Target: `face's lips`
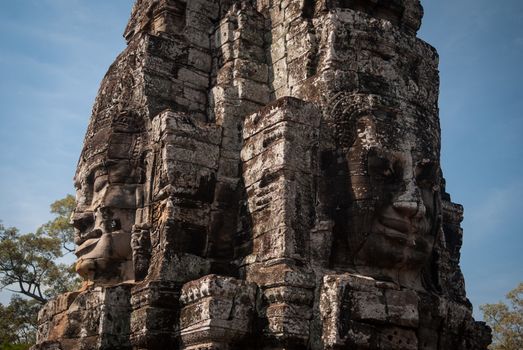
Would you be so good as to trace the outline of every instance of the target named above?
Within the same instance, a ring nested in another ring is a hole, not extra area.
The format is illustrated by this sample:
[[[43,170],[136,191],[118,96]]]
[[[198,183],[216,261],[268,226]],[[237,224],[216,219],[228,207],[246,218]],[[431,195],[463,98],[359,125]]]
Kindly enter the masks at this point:
[[[85,255],[91,251],[95,248],[100,238],[93,238],[85,240],[81,245],[77,246],[75,250],[75,255],[78,257]]]
[[[424,230],[422,229],[424,220],[413,222],[411,222],[401,218],[396,218],[389,216],[381,216],[374,224],[374,232],[378,233],[390,238],[401,241],[404,244],[411,246],[416,246],[416,240],[423,235]]]
[[[386,237],[393,240],[398,241],[401,245],[408,246],[414,246],[416,245],[414,237],[412,233],[412,225],[404,220],[387,217],[383,217],[378,220],[374,223],[373,231]]]
[[[374,225],[374,227],[373,231],[379,234],[392,238],[400,240],[403,242],[409,240],[409,235],[407,234],[385,226],[378,222]]]
[[[399,218],[385,217],[386,216],[379,218],[379,222],[385,227],[392,230],[396,231],[401,234],[408,235],[408,233],[412,231],[413,227],[412,223],[408,221]]]

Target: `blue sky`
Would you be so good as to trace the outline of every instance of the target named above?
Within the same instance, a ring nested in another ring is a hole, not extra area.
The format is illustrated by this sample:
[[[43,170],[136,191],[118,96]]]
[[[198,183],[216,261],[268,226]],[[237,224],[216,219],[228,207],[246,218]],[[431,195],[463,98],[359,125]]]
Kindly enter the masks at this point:
[[[440,54],[441,88],[440,104],[443,139],[442,163],[448,189],[454,201],[465,205],[464,244],[462,251],[462,267],[466,278],[468,294],[476,309],[479,304],[498,301],[523,278],[523,165],[523,67],[523,2],[519,0],[422,0],[426,14],[419,36],[437,48]],[[39,225],[50,219],[49,204],[73,191],[72,179],[93,102],[100,82],[105,72],[125,44],[122,35],[133,0],[18,0],[0,2],[0,218],[5,226],[16,226],[24,232],[34,231]],[[6,294],[0,292],[0,300],[5,302]]]

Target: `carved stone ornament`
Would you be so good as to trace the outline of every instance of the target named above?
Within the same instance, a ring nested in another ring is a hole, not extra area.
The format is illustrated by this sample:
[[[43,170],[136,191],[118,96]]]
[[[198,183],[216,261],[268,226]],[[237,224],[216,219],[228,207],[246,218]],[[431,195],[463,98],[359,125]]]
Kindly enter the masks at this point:
[[[71,220],[76,230],[76,269],[85,282],[81,291],[65,294],[48,303],[39,314],[38,344],[32,349],[260,349],[340,349],[485,350],[490,342],[490,329],[473,319],[459,263],[462,234],[463,207],[452,202],[445,189],[440,162],[439,91],[438,56],[434,48],[416,37],[424,13],[418,0],[375,1],[371,0],[136,0],[125,34],[128,46],[111,67],[101,83],[76,171],[77,205]]]

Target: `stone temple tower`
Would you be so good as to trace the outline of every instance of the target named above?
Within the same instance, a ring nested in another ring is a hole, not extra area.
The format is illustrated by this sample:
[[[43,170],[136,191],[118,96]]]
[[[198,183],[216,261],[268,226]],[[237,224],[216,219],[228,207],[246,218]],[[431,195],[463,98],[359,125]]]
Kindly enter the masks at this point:
[[[452,202],[446,191],[440,164],[440,132],[438,112],[438,56],[434,48],[416,37],[424,13],[418,0],[137,0],[124,35],[128,44],[104,77],[94,107],[76,172],[77,206],[72,221],[76,229],[77,272],[84,278],[83,288],[50,301],[40,313],[37,349],[222,349],[226,350],[369,349],[447,350],[486,349],[491,333],[484,324],[473,320],[459,265],[463,207]]]

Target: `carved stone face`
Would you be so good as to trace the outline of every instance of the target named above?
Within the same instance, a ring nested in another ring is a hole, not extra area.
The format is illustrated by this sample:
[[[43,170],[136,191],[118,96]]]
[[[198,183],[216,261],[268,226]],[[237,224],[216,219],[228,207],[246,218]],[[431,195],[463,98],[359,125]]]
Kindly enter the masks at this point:
[[[150,255],[151,253],[150,251],[151,247],[149,225],[134,225],[131,237],[131,246],[134,255]]]
[[[373,116],[359,118],[356,129],[354,142],[345,154],[345,160],[348,171],[349,192],[351,199],[343,224],[349,252],[344,253],[358,272],[378,278],[392,280],[402,285],[420,289],[421,285],[420,273],[432,253],[439,214],[439,149],[438,136],[433,135],[434,130],[426,129],[420,125],[412,125],[412,121],[388,119],[382,120]],[[343,252],[338,252],[338,256],[342,256]]]
[[[77,192],[77,206],[72,217],[72,223],[75,228],[75,243],[77,247],[75,253],[77,257],[76,270],[85,280],[100,284],[121,282],[133,279],[131,239],[131,232],[135,219],[137,190],[139,192],[139,185],[135,175],[137,169],[132,169],[129,161],[119,160],[121,161],[106,162],[94,167],[86,163],[80,164],[75,181]]]

